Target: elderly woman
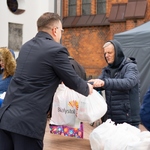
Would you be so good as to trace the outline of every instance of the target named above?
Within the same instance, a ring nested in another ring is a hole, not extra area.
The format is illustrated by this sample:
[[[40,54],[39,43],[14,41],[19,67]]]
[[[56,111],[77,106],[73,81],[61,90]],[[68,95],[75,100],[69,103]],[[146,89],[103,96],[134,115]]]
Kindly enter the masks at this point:
[[[4,48],[0,48],[0,95],[1,95],[5,92],[6,92],[12,77],[14,74],[16,67],[16,60],[15,60],[13,51],[3,47]],[[3,101],[3,98],[1,96],[0,103],[0,107]]]

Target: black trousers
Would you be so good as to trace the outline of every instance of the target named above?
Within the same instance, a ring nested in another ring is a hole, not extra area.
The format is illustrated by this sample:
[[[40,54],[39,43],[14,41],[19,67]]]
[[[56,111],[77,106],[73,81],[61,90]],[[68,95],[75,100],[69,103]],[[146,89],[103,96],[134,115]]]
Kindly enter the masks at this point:
[[[0,128],[0,150],[43,150],[43,141],[41,140],[36,139],[25,136],[19,134],[13,133],[5,130],[1,130]]]

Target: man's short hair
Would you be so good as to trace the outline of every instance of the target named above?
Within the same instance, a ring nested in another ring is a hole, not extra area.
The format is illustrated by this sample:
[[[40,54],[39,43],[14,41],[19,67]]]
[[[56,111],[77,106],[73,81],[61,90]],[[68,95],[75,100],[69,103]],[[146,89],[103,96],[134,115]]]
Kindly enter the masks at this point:
[[[110,42],[106,42],[103,46],[103,48],[104,48],[110,45],[114,45]]]
[[[39,17],[39,19],[37,21],[37,25],[38,31],[44,29],[49,28],[49,26],[52,26],[59,21],[61,21],[60,16],[56,13],[47,12],[45,13]]]

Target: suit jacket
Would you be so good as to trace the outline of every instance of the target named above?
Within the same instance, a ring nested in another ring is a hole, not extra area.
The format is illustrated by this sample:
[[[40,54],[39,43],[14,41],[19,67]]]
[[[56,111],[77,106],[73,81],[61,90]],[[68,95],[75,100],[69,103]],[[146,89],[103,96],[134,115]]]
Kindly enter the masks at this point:
[[[38,32],[36,36],[32,39],[24,44],[21,49],[19,55],[17,59],[17,66],[16,71],[12,79],[2,106],[0,109],[0,128],[9,131],[16,133],[34,138],[40,139],[42,140],[44,136],[46,123],[47,119],[47,113],[49,109],[52,102],[53,96],[59,83],[63,81],[65,85],[74,90],[86,96],[90,93],[86,82],[77,75],[70,63],[68,57],[68,53],[67,49],[60,44],[54,41],[52,37],[48,33],[42,32]]]

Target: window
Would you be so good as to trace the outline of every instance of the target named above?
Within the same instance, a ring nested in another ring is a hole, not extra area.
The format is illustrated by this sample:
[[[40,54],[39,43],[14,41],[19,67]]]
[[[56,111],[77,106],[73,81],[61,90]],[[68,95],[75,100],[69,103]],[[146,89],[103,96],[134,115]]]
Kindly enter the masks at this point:
[[[91,13],[91,0],[82,0],[82,15],[90,15]]]
[[[106,0],[97,0],[97,14],[102,14],[106,13]]]
[[[134,18],[144,18],[146,13],[147,4],[147,0],[137,0],[139,1],[135,0],[130,1],[132,0],[130,0],[127,4],[127,6],[125,14],[125,18],[129,19]]]
[[[124,18],[126,9],[126,3],[115,3],[117,4],[112,4],[112,5],[110,13],[108,20],[111,22],[121,22],[125,21],[125,16]]]
[[[7,5],[10,11],[15,14],[22,14],[25,10],[25,0],[7,0]]]
[[[23,25],[22,24],[10,23],[9,24],[9,33],[8,44],[8,48],[13,49],[15,51],[19,51],[22,45],[22,39],[23,29]]]
[[[69,16],[76,16],[76,0],[69,0]]]
[[[16,12],[18,8],[18,4],[17,0],[12,0],[14,1],[10,0],[7,0],[7,4],[9,9],[10,9],[10,11],[14,13],[15,12]]]
[[[54,0],[54,12],[55,12],[62,17],[62,2],[63,4],[62,0]],[[50,3],[50,5],[51,5],[51,4]]]

